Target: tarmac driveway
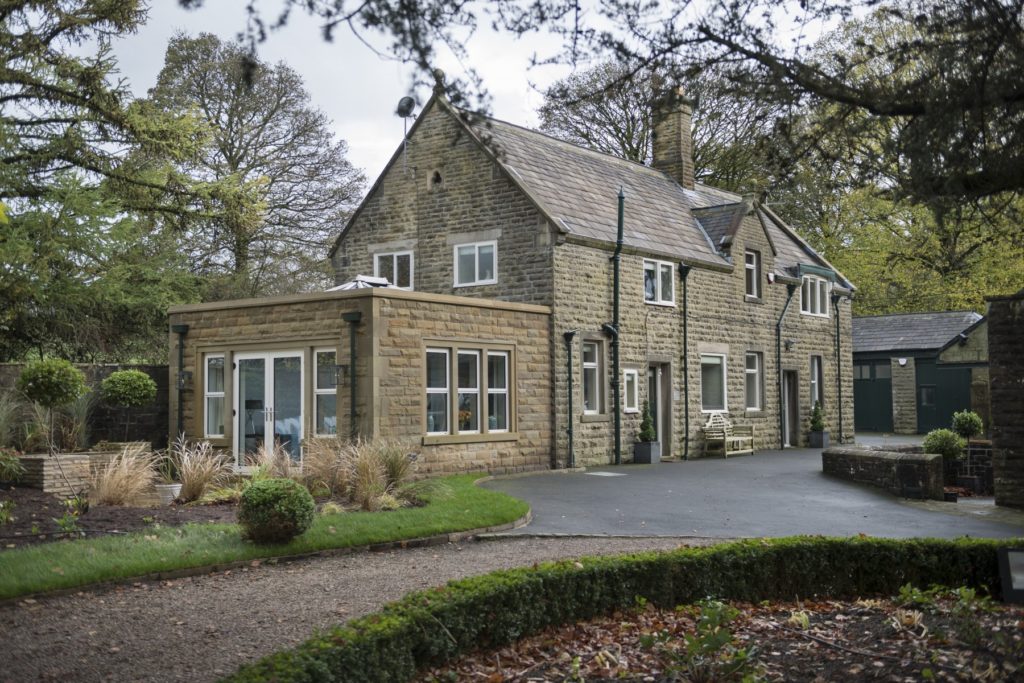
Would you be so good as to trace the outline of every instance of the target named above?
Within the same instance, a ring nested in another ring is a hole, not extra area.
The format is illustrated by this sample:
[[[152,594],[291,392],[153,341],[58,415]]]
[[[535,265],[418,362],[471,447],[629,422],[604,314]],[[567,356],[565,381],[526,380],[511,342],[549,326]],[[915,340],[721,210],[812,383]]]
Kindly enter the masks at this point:
[[[803,534],[847,536],[861,533],[883,537],[1024,537],[1024,514],[995,507],[990,499],[951,503],[902,500],[882,491],[825,476],[821,471],[820,449],[789,449],[782,451],[765,451],[751,456],[643,465],[592,468],[583,473],[546,473],[493,480],[483,485],[528,501],[533,511],[533,523],[513,533],[532,534],[734,537],[774,537]]]

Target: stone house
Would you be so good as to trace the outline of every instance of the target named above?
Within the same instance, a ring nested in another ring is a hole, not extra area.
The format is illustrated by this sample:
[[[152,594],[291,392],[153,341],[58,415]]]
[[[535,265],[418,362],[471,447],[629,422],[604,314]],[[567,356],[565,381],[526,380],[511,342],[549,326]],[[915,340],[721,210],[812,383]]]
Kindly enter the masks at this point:
[[[433,471],[485,470],[506,471],[629,462],[644,403],[649,404],[664,457],[690,458],[702,455],[701,427],[712,413],[725,412],[734,422],[754,425],[756,449],[805,444],[810,407],[820,401],[835,441],[853,439],[850,283],[763,203],[694,182],[690,106],[679,90],[666,92],[654,116],[655,143],[653,168],[593,152],[496,119],[475,117],[452,106],[437,89],[330,251],[338,285],[369,275],[386,278],[393,287],[172,308],[172,348],[181,348],[182,392],[181,426],[184,432],[201,436],[213,410],[261,410],[273,400],[266,381],[248,398],[241,382],[258,354],[257,385],[285,347],[297,359],[292,381],[305,397],[294,401],[291,431],[266,416],[265,429],[294,442],[321,431],[402,437]],[[253,426],[221,426],[212,435],[242,452]],[[620,262],[618,328],[613,323],[615,254]],[[624,242],[616,252],[619,192],[623,194]],[[620,420],[621,452],[615,455],[615,418]],[[617,341],[620,371],[613,373]]]
[[[949,428],[954,411],[972,410],[980,414],[987,429],[990,419],[987,319],[971,310],[854,317],[853,339],[855,414],[854,423],[858,431],[924,434],[936,428]]]

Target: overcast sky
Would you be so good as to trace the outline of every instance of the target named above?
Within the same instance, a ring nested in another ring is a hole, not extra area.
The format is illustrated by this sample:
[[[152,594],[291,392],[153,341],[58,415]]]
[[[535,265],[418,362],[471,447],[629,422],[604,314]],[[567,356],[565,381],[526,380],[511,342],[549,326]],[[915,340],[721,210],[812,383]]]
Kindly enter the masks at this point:
[[[302,76],[314,104],[330,117],[337,135],[349,144],[349,160],[364,171],[372,183],[402,140],[403,121],[393,114],[398,100],[409,92],[411,69],[395,61],[382,59],[346,32],[338,30],[333,44],[322,40],[316,21],[296,10],[285,28],[275,33],[259,48],[261,58],[270,62],[285,61]],[[233,40],[245,26],[245,0],[208,0],[199,10],[185,11],[176,0],[152,0],[149,18],[138,33],[118,39],[113,45],[123,77],[127,78],[136,94],[143,97],[154,84],[163,62],[168,39],[179,29],[193,36],[201,32],[212,32],[224,40]],[[493,98],[492,111],[496,117],[523,125],[536,126],[536,111],[542,99],[530,83],[543,87],[569,72],[563,67],[528,68],[533,52],[554,53],[558,45],[533,36],[526,42],[488,32],[475,35],[467,45],[470,63],[482,76]],[[452,56],[439,55],[440,66],[454,77],[462,68]],[[423,88],[415,94],[421,104],[431,93]],[[268,13],[280,5],[266,4]]]

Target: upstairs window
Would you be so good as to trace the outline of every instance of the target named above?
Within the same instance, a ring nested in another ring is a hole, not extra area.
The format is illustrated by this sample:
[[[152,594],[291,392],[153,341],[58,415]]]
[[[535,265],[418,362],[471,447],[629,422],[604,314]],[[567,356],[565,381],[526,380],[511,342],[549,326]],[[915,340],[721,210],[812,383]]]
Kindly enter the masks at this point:
[[[409,251],[376,254],[374,258],[374,276],[386,278],[393,286],[408,290],[413,290],[413,253]]]
[[[830,283],[826,279],[815,276],[803,276],[801,291],[801,310],[802,314],[829,317],[829,312],[828,304],[830,289]]]
[[[455,287],[471,286],[497,283],[497,241],[488,241],[461,245],[457,245],[454,249],[454,257]]]
[[[643,265],[644,289],[644,296],[647,303],[666,305],[672,305],[674,301],[674,268],[671,262],[644,260]]]
[[[759,251],[747,250],[745,254],[745,293],[747,297],[756,298],[761,298],[761,255]]]

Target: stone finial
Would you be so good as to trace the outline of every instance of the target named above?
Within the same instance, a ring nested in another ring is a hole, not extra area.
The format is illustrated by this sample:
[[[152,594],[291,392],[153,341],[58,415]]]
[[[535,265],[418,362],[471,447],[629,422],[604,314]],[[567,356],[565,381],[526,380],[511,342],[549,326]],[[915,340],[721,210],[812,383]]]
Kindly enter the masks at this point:
[[[435,82],[433,88],[433,93],[436,95],[442,95],[445,90],[445,74],[443,70],[439,68],[435,68],[432,73]]]

